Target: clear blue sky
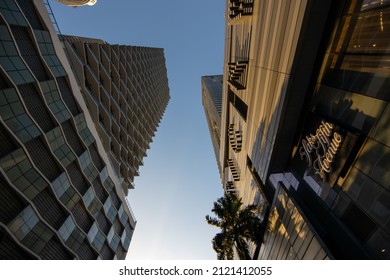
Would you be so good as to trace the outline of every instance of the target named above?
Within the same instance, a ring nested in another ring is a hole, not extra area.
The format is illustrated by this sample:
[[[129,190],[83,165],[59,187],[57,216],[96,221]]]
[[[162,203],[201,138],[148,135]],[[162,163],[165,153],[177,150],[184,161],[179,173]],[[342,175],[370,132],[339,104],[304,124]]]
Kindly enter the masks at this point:
[[[140,172],[140,176],[135,179],[135,190],[129,191],[129,199],[137,219],[137,225],[127,258],[140,260],[155,259],[217,259],[210,241],[218,230],[205,223],[205,215],[209,214],[215,200],[222,195],[222,188],[201,101],[201,76],[206,75],[222,74],[223,68],[224,36],[225,21],[224,16],[225,0],[99,0],[93,7],[70,8],[53,0],[49,0],[62,33],[103,39],[112,44],[121,44],[164,48],[168,75],[171,99]]]

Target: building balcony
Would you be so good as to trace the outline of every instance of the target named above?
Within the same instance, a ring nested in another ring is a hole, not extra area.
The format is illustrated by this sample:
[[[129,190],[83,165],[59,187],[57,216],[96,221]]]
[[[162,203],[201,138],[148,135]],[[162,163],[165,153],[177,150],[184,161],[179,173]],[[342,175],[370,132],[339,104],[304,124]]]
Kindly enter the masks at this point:
[[[235,189],[234,182],[232,181],[227,181],[224,188],[225,194],[235,194],[237,191],[236,187]]]
[[[244,60],[246,61],[240,61],[232,62],[228,63],[228,82],[238,90],[241,90],[246,88],[246,82],[247,72],[249,61]]]
[[[252,15],[253,12],[254,0],[230,0],[229,7],[229,19],[232,20],[236,20],[242,17],[243,16],[247,16]]]
[[[228,128],[229,141],[232,148],[235,153],[240,152],[242,147],[242,135],[241,131],[237,130],[234,129],[234,124],[230,124]]]
[[[228,165],[234,181],[238,181],[240,180],[240,176],[235,163],[233,159],[228,159],[227,162]]]

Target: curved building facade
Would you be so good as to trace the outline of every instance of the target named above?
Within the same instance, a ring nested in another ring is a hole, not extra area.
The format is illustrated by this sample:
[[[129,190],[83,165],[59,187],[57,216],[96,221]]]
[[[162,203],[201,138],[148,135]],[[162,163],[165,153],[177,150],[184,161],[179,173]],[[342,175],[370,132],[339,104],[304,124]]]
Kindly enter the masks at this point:
[[[85,101],[80,90],[85,91],[78,83],[84,76],[77,77],[77,72],[73,72],[63,46],[56,33],[43,1],[17,0],[3,0],[0,9],[0,198],[0,259],[124,259],[126,255],[137,222],[126,199],[128,188],[119,175],[114,160],[106,149],[107,144],[96,124],[98,119],[97,111],[89,110],[92,105]],[[154,116],[149,128],[142,123],[150,121],[144,108],[150,100],[135,100],[139,107],[126,110],[127,116],[135,114],[133,125],[140,129],[134,132],[137,138],[129,140],[138,149],[146,147],[146,135],[152,135],[160,116]],[[110,64],[108,58],[115,59],[114,54],[105,58],[113,74],[103,85],[117,81],[122,69],[119,64]],[[108,122],[113,123],[116,117],[124,112],[118,109],[106,112]],[[157,103],[164,108],[152,108],[160,114],[164,111],[169,94],[164,92],[161,97],[166,103]],[[117,130],[110,127],[112,135],[117,131],[115,142],[124,141]],[[136,80],[140,94],[146,84]],[[90,40],[91,44],[104,42],[100,40]],[[89,79],[94,72],[86,70]],[[117,88],[116,97],[123,96]],[[141,62],[144,69],[150,66]],[[117,86],[124,90],[118,83],[111,87]],[[120,155],[124,153],[119,147]]]

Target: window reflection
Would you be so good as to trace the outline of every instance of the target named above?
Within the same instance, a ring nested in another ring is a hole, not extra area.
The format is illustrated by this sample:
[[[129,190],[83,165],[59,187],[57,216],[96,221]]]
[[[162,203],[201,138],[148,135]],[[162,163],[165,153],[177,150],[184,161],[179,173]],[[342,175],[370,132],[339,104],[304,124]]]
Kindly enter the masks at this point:
[[[361,11],[362,11],[375,8],[389,4],[390,4],[390,0],[364,0],[361,6]]]
[[[58,160],[60,160],[64,167],[66,167],[76,158],[74,154],[69,147],[65,140],[65,138],[61,131],[59,127],[57,127],[47,133],[46,134],[48,140],[51,148]]]
[[[79,134],[83,140],[86,145],[89,146],[95,141],[88,127],[83,113],[80,113],[80,114],[74,117],[74,120]]]
[[[388,6],[382,9],[371,10],[347,16],[341,19],[339,28],[335,36],[335,40],[331,49],[327,63],[327,68],[322,83],[338,88],[375,97],[385,100],[389,100],[388,91],[390,80],[390,42],[388,39],[390,36],[390,7]],[[375,1],[364,1],[373,5]]]
[[[48,80],[50,81],[45,81],[40,83],[41,86],[44,94],[45,99],[49,107],[56,117],[59,122],[61,123],[71,118],[71,116],[66,107],[60,96],[55,83],[54,80]]]
[[[11,88],[8,89],[0,90],[0,115],[7,125],[17,136],[21,141],[26,142],[40,135],[40,131],[26,112],[20,99],[15,89]]]
[[[33,167],[23,150],[20,147],[19,149],[8,155],[2,158],[0,162],[0,167],[4,169],[5,172],[11,181],[19,190],[31,200],[39,193],[48,185],[44,179]]]
[[[312,259],[323,259],[327,257],[325,250],[320,244],[315,234],[307,223],[294,203],[283,188],[280,187],[275,206],[271,211],[269,222],[269,230],[266,234],[266,238],[267,242],[263,245],[259,254],[259,259],[303,259],[307,258]]]
[[[40,253],[47,243],[53,236],[54,232],[48,228],[45,224],[40,221],[37,215],[29,204],[9,225],[9,229],[14,233],[16,238],[33,251],[38,254]]]

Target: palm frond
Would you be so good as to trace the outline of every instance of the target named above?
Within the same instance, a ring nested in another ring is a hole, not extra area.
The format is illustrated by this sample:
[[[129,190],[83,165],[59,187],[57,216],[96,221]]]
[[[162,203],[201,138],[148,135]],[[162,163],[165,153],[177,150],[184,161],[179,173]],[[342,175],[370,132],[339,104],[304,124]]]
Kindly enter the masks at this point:
[[[208,221],[208,224],[218,227],[221,227],[221,223],[220,219],[215,218],[208,215],[206,215],[206,218],[205,216],[207,223]]]
[[[242,199],[233,194],[229,194],[217,199],[214,203],[211,211],[215,214],[216,217],[206,216],[206,221],[211,225],[221,228],[221,232],[217,234],[212,241],[213,248],[217,253],[218,259],[234,259],[234,249],[235,249],[240,259],[251,259],[249,253],[248,246],[248,242],[251,241],[258,245],[261,244],[265,229],[266,223],[262,223],[258,215],[258,207],[255,205],[250,205],[243,207]]]

